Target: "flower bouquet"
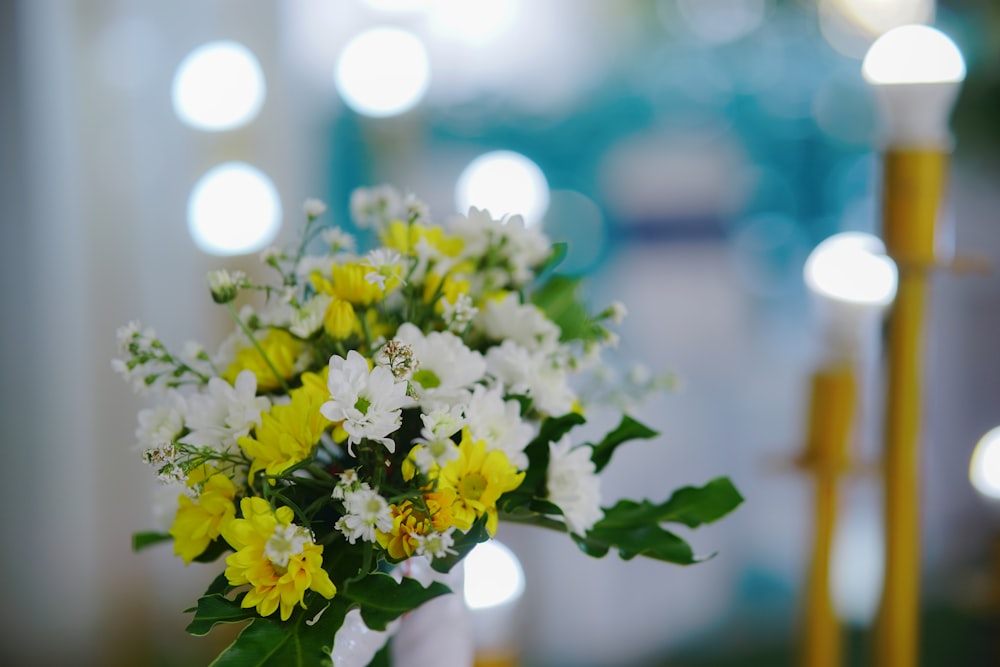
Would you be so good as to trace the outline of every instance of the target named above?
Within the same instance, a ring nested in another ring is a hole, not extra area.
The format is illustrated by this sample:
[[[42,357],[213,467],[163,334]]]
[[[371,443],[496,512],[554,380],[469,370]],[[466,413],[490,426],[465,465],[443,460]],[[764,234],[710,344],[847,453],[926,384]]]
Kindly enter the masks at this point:
[[[450,589],[440,582],[421,583],[399,565],[418,559],[442,574],[452,570],[475,545],[494,536],[502,519],[564,532],[586,554],[600,558],[614,548],[626,560],[638,555],[684,565],[697,561],[689,544],[662,526],[672,521],[692,528],[724,517],[743,500],[727,478],[718,478],[701,487],[684,487],[660,502],[624,500],[602,507],[599,475],[621,444],[657,434],[628,415],[598,443],[577,442],[572,430],[585,422],[586,407],[573,388],[572,377],[600,367],[600,350],[618,339],[608,326],[621,320],[625,308],[615,303],[592,317],[577,296],[577,281],[552,271],[566,250],[515,215],[499,220],[476,208],[444,225],[431,223],[425,204],[387,187],[357,190],[350,201],[353,220],[380,245],[360,255],[353,236],[321,222],[326,207],[316,199],[305,202],[306,225],[297,248],[265,250],[261,259],[273,282],[260,283],[241,272],[215,271],[207,276],[212,298],[231,313],[235,330],[213,355],[193,343],[176,355],[150,330],[133,323],[118,330],[121,355],[112,365],[140,392],[154,392],[157,404],[138,413],[138,447],[160,481],[178,489],[170,531],[135,534],[136,550],[166,540],[184,562],[219,562],[223,570],[196,604],[188,631],[201,636],[219,623],[247,623],[213,665],[331,665],[334,638],[351,612],[373,630],[383,630],[397,619]],[[256,292],[258,308],[235,304]]]

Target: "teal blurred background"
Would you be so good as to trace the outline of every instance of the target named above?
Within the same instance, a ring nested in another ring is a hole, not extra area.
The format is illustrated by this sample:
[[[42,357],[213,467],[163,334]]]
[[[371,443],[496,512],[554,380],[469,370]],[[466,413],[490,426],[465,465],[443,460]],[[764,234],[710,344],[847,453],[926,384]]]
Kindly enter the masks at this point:
[[[202,277],[212,267],[250,268],[257,255],[212,256],[189,233],[189,198],[206,171],[229,160],[250,163],[273,183],[277,243],[294,238],[305,197],[325,199],[335,222],[347,226],[348,195],[357,186],[390,183],[421,195],[439,220],[455,212],[463,169],[483,153],[513,150],[543,174],[541,227],[554,240],[571,242],[563,272],[587,275],[588,295],[599,306],[620,298],[630,311],[610,363],[623,374],[635,363],[678,374],[682,387],[645,405],[637,415],[663,434],[655,443],[633,445],[608,471],[604,494],[657,497],[678,486],[729,474],[748,500],[735,515],[690,537],[697,550],[716,557],[692,568],[585,558],[561,537],[504,526],[498,537],[520,557],[529,584],[514,621],[514,640],[527,667],[608,667],[794,664],[811,544],[811,483],[791,462],[804,445],[809,375],[824,353],[815,307],[802,281],[803,262],[815,245],[837,231],[879,231],[879,118],[861,74],[861,58],[877,34],[901,22],[931,22],[957,41],[969,70],[953,116],[955,144],[946,221],[956,251],[995,265],[1000,254],[1000,5],[970,0],[535,0],[378,0],[4,0],[0,5],[0,184],[3,399],[0,403],[3,451],[0,663],[15,665],[205,665],[231,635],[189,638],[183,612],[217,573],[212,567],[184,566],[165,548],[133,555],[129,535],[157,525],[155,484],[132,447],[136,412],[146,404],[110,371],[116,326],[138,318],[175,346],[197,339],[212,348],[229,332],[225,314],[213,307]],[[923,470],[923,664],[976,666],[1000,663],[999,509],[970,486],[967,467],[977,440],[1000,421],[1000,278],[995,270],[984,274],[935,273],[928,338]],[[851,474],[844,479],[834,587],[853,665],[866,665],[881,572],[879,457],[880,349],[874,344],[862,359],[867,370]],[[259,111],[240,127],[216,132],[192,127],[175,112],[174,75],[191,50],[213,40],[236,40],[255,54],[266,88]],[[348,74],[334,75],[352,38],[381,25],[405,30],[423,45],[429,80],[411,109],[374,118],[349,105]],[[595,430],[614,418],[597,412]]]

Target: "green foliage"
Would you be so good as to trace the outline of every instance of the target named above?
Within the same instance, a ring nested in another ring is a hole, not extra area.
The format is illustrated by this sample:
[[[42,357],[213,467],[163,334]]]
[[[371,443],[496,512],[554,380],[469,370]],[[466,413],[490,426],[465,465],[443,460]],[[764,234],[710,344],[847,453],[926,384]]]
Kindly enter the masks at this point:
[[[549,280],[531,295],[531,302],[544,312],[543,313],[561,329],[560,340],[564,342],[579,340],[584,342],[600,340],[602,336],[602,329],[593,324],[583,304],[576,294],[581,280],[554,274]]]
[[[656,437],[658,433],[627,415],[624,415],[618,426],[612,431],[607,434],[601,442],[594,446],[591,458],[597,472],[601,472],[611,460],[616,449],[622,444],[634,439],[650,439]]]
[[[133,551],[137,552],[152,546],[163,542],[173,540],[169,534],[150,531],[138,532],[133,534],[132,545]]]

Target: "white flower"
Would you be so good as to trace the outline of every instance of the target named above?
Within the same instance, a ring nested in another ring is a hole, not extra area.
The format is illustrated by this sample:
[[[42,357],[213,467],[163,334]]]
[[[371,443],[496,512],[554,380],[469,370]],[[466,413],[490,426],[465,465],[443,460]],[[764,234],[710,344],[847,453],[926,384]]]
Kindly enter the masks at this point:
[[[343,428],[348,434],[348,451],[353,456],[353,445],[366,438],[379,441],[391,452],[395,452],[395,442],[388,436],[401,426],[401,408],[410,404],[411,400],[406,394],[407,385],[405,381],[397,382],[391,371],[381,366],[376,366],[369,371],[367,360],[355,350],[350,350],[346,359],[337,355],[330,357],[329,365],[328,388],[330,392],[330,399],[320,407],[321,413],[332,422],[343,422]]]
[[[455,529],[453,526],[448,528],[445,532],[431,532],[422,535],[418,534],[414,535],[417,543],[415,553],[420,556],[425,556],[430,559],[439,558],[443,558],[449,555],[454,555],[458,553],[453,547],[454,544],[453,533]]]
[[[365,280],[370,283],[378,285],[380,289],[385,289],[386,279],[391,278],[396,278],[402,281],[402,256],[394,250],[383,248],[379,248],[369,251],[361,265],[370,266],[373,270],[365,275]]]
[[[404,212],[401,197],[397,190],[389,186],[384,185],[372,188],[359,188],[353,191],[350,200],[350,207],[352,218],[359,227],[364,228],[373,227],[379,230],[393,220],[400,218]]]
[[[532,304],[521,304],[516,293],[508,293],[502,299],[488,301],[484,310],[477,315],[475,324],[485,332],[487,336],[495,340],[512,340],[528,350],[536,350],[553,351],[558,345],[560,334],[560,328],[546,317],[542,311]]]
[[[563,512],[563,516],[570,531],[578,535],[583,535],[604,516],[600,506],[601,498],[600,479],[591,458],[591,448],[586,446],[573,448],[567,435],[558,441],[550,444],[550,457],[547,475],[548,500],[559,507]]]
[[[263,554],[275,565],[286,568],[291,557],[301,554],[305,547],[313,543],[313,537],[310,531],[304,527],[293,524],[283,525],[279,523],[275,526],[274,531],[266,543]]]
[[[457,296],[454,303],[448,301],[445,297],[441,297],[440,302],[443,308],[443,317],[449,329],[454,332],[461,332],[474,318],[479,311],[473,304],[472,298],[467,293],[462,293]]]
[[[370,488],[366,483],[361,481],[356,468],[351,468],[346,470],[339,475],[339,480],[330,496],[335,499],[344,499],[348,493],[364,488]]]
[[[305,282],[314,272],[318,272],[322,275],[329,276],[336,261],[334,257],[328,254],[321,255],[306,255],[301,258],[295,268],[295,273],[298,279]]]
[[[499,289],[512,284],[519,287],[535,277],[532,269],[547,259],[551,251],[551,244],[537,226],[527,226],[519,214],[499,220],[493,219],[489,212],[472,207],[467,215],[454,218],[450,225],[452,233],[462,238],[464,242],[463,257],[469,259],[477,259],[490,254],[505,265],[505,272],[486,276],[485,284],[492,289]]]
[[[321,200],[314,198],[307,198],[303,204],[303,211],[310,219],[315,218],[323,214],[327,209],[326,204]]]
[[[405,221],[409,223],[418,224],[425,224],[429,219],[429,209],[426,203],[421,200],[413,193],[407,193],[404,199]]]
[[[167,390],[166,399],[154,407],[141,410],[138,414],[138,426],[135,433],[139,448],[143,450],[156,449],[173,442],[182,431],[184,427],[184,417],[186,410],[185,400],[177,391]]]
[[[457,459],[460,455],[459,447],[450,439],[443,437],[428,439],[419,438],[415,441],[421,445],[410,450],[415,464],[425,474],[435,467],[443,467],[450,461]]]
[[[557,356],[538,351],[528,350],[511,340],[505,340],[500,346],[494,347],[487,352],[486,359],[488,371],[507,386],[510,393],[527,395],[532,398],[534,407],[541,412],[556,416],[571,412],[576,396],[568,384],[568,374],[564,365]]]
[[[224,269],[219,269],[208,272],[207,279],[213,300],[217,303],[227,303],[235,299],[241,287],[245,286],[247,282],[247,278],[245,273],[241,271],[236,271],[230,272]]]
[[[528,460],[523,451],[534,437],[533,428],[520,417],[520,404],[515,400],[504,401],[502,387],[487,388],[477,384],[465,409],[468,429],[473,441],[486,441],[488,450],[499,449],[505,453],[509,461],[519,469],[527,469]]]
[[[627,307],[620,301],[614,301],[609,308],[612,321],[617,325],[622,324],[627,314]]]
[[[266,264],[270,264],[278,261],[284,257],[284,254],[281,249],[275,246],[269,246],[260,252],[259,259]]]
[[[376,529],[386,533],[392,529],[393,521],[391,510],[387,501],[376,491],[369,488],[363,488],[347,493],[344,498],[345,514],[335,525],[337,529],[344,533],[350,543],[354,544],[358,539],[369,542],[374,542],[376,538]]]
[[[356,240],[354,236],[344,231],[339,227],[331,227],[322,230],[320,235],[324,243],[330,248],[333,253],[337,253],[342,251],[355,252],[356,248]]]
[[[467,422],[462,405],[436,405],[427,412],[420,415],[424,426],[421,432],[425,439],[449,438],[463,428]]]
[[[388,368],[397,379],[408,379],[420,364],[414,355],[412,346],[397,339],[391,339],[382,346],[375,357],[375,362]]]
[[[251,427],[261,425],[261,413],[270,409],[270,400],[266,397],[256,397],[257,380],[252,371],[244,370],[237,376],[235,385],[231,385],[221,378],[215,377],[210,380],[204,392],[191,396],[188,401],[187,427],[192,431],[183,437],[179,442],[201,447],[209,447],[223,451],[235,451],[238,438],[247,435]]]
[[[442,402],[451,404],[464,397],[467,389],[482,379],[486,369],[486,363],[481,354],[468,348],[457,336],[449,332],[432,332],[426,335],[416,326],[408,322],[401,325],[396,333],[396,338],[411,347],[419,365],[410,378],[418,388],[417,392],[422,404]]]
[[[293,335],[303,339],[307,339],[322,327],[326,310],[333,298],[328,295],[324,294],[316,294],[300,308],[295,309],[292,315],[289,330]]]

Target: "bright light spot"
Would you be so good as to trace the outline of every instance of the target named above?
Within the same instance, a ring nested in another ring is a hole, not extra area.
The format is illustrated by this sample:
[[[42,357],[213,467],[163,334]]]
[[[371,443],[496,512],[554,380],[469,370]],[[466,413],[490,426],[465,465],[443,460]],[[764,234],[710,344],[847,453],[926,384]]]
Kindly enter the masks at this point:
[[[838,525],[833,545],[831,572],[831,593],[838,616],[855,625],[867,626],[874,617],[877,609],[884,576],[884,539],[878,515],[865,506],[845,513]]]
[[[336,87],[346,104],[360,114],[375,117],[385,117],[401,114],[413,108],[423,97],[428,87],[430,78],[430,64],[424,45],[416,36],[403,30],[394,28],[375,28],[359,34],[346,44],[338,60],[335,76]]]
[[[962,55],[955,43],[942,32],[924,25],[908,25],[895,28],[879,37],[869,49],[863,61],[862,72],[865,79],[874,84],[905,84],[958,82],[965,78],[966,69]]]
[[[365,0],[365,4],[375,10],[390,13],[415,13],[425,11],[432,6],[435,0]]]
[[[520,10],[520,0],[434,0],[431,4],[429,19],[432,29],[439,34],[475,46],[479,46],[498,39],[514,24]]]
[[[970,480],[973,486],[979,493],[992,499],[1000,499],[1000,426],[986,433],[977,444],[970,463]]]
[[[228,162],[212,168],[195,185],[188,202],[188,227],[195,244],[204,252],[215,255],[234,255],[254,252],[266,246],[276,236],[281,224],[281,203],[274,184],[264,173],[249,164],[238,162]]]
[[[935,0],[826,0],[849,21],[874,36],[903,25],[928,23],[933,20],[935,11]]]
[[[231,130],[247,124],[255,118],[265,100],[266,90],[264,76],[259,63],[253,53],[241,44],[229,41],[207,43],[193,51],[179,64],[173,82],[172,96],[175,112],[182,121],[195,128],[212,131]]]
[[[762,24],[766,13],[767,5],[765,0],[677,0],[680,14],[696,34],[707,42],[716,43],[726,43],[734,41],[752,32]]]
[[[463,171],[456,185],[456,202],[459,212],[466,213],[470,206],[487,210],[495,217],[519,214],[524,217],[526,224],[537,224],[548,210],[549,198],[549,188],[543,172],[536,164],[521,154],[510,151],[495,151],[478,156]]]
[[[818,294],[837,301],[876,306],[889,305],[895,296],[897,281],[897,270],[894,262],[884,254],[884,245],[877,237],[859,232],[846,232],[832,236],[820,243],[809,256],[804,266],[804,278],[809,289]]]
[[[464,596],[467,606],[473,610],[499,606],[517,600],[523,593],[525,584],[523,571],[519,561],[510,549],[495,540],[490,540],[477,545],[464,560]]]

